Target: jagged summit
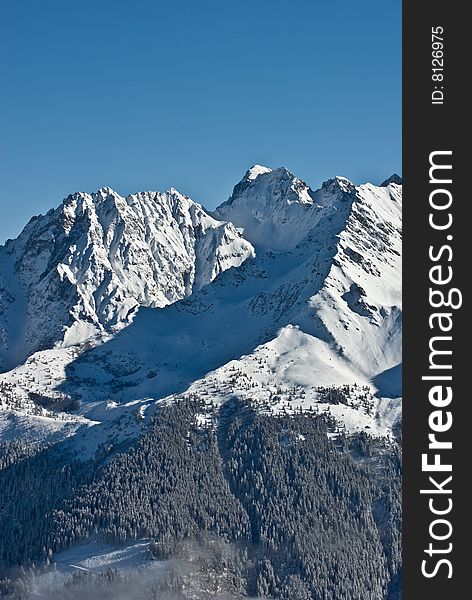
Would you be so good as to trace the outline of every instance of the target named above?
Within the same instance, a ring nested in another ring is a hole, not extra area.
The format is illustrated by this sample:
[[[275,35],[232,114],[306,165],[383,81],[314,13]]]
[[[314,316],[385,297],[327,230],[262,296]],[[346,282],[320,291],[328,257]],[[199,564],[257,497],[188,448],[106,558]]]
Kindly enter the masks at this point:
[[[336,177],[325,182],[319,191],[315,192],[302,180],[293,175],[286,167],[280,167],[271,171],[265,170],[252,179],[248,178],[248,174],[236,185],[230,198],[215,210],[214,215],[219,219],[229,221],[243,229],[243,235],[258,248],[282,251],[291,249],[301,242],[316,225],[327,210],[331,210],[335,204],[343,200],[348,200],[355,193],[356,187],[344,177]]]
[[[394,173],[394,174],[380,184],[380,187],[385,187],[392,183],[396,184],[397,185],[402,185],[403,182],[401,177],[398,174]]]
[[[306,183],[296,177],[285,167],[279,167],[275,169],[271,169],[258,165],[254,165],[245,174],[241,181],[235,185],[231,196],[225,204],[230,204],[246,190],[260,190],[264,189],[272,194],[272,201],[276,202],[281,199],[284,201],[311,201],[309,195],[295,195],[303,190],[310,190]]]
[[[112,188],[108,186],[104,186],[98,190],[97,194],[101,194],[102,196],[113,195],[117,194]]]
[[[214,214],[217,219],[233,222],[236,226],[242,228],[244,236],[256,246],[276,250],[282,250],[294,245],[307,233],[307,229],[303,222],[305,218],[304,212],[313,206],[313,192],[306,183],[296,177],[284,166],[273,170],[254,166],[234,188],[231,197],[216,209]]]
[[[245,181],[250,181],[255,179],[260,175],[265,173],[269,173],[273,170],[272,169],[256,164],[251,167],[246,173],[243,179],[247,180]]]
[[[153,199],[157,202],[168,202],[177,199],[202,207],[198,203],[193,201],[186,195],[178,191],[176,188],[172,187],[163,192],[149,190],[147,191],[136,192],[127,196],[122,196],[116,191],[110,187],[105,186],[94,192],[88,192],[78,191],[68,195],[62,202],[62,205],[67,205],[75,202],[80,201],[86,204],[91,202],[94,204],[100,204],[108,200],[113,200],[125,202],[130,205],[135,197],[142,197],[146,196]],[[51,209],[48,214],[54,212],[55,209]]]
[[[333,178],[326,181],[322,185],[321,190],[328,191],[333,193],[340,192],[349,194],[355,192],[356,186],[348,179],[342,176],[337,176]]]

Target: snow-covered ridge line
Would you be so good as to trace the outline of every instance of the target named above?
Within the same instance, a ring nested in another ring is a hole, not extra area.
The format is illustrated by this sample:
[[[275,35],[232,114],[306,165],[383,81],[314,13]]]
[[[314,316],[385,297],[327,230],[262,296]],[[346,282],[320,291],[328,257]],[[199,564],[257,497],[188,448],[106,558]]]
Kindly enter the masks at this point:
[[[357,194],[359,188],[344,177],[338,176],[325,182],[319,190],[315,191],[284,167],[272,170],[256,165],[247,171],[242,180],[236,185],[230,198],[216,209],[213,214],[216,218],[229,221],[242,229],[245,237],[258,248],[280,251],[291,250],[305,238],[316,226],[329,210],[335,210],[340,202],[352,200]]]
[[[368,184],[357,186],[341,176],[329,180],[316,192],[284,168],[272,170],[255,165],[236,186],[231,197],[211,214],[172,188],[166,192],[142,192],[123,198],[107,187],[94,194],[77,193],[68,197],[59,208],[31,221],[19,237],[0,248],[0,276],[5,282],[0,292],[0,342],[3,346],[4,368],[18,367],[0,377],[6,396],[4,407],[31,419],[67,420],[70,432],[81,426],[76,416],[89,425],[128,412],[134,432],[134,403],[150,405],[165,398],[176,402],[183,395],[197,393],[223,403],[234,395],[264,407],[269,402],[271,412],[328,408],[343,430],[358,431],[367,428],[372,435],[390,435],[400,412],[401,334],[401,185],[394,175],[381,186]],[[344,404],[321,406],[319,387],[365,388],[368,400],[359,404],[354,393]],[[94,424],[95,438],[103,437]]]

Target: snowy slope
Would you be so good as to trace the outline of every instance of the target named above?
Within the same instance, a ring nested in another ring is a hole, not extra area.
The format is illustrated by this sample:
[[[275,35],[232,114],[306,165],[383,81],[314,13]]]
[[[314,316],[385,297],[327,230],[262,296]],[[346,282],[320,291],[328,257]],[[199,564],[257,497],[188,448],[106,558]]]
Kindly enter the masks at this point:
[[[212,281],[221,271],[240,264],[253,254],[253,248],[231,224],[217,221],[199,205],[172,189],[164,193],[144,192],[123,198],[107,187],[94,194],[77,193],[68,197],[60,207],[30,221],[18,238],[0,247],[0,368],[7,369],[21,363],[34,352],[61,342],[66,346],[77,344],[100,332],[113,331],[129,323],[139,306],[161,307],[187,296]]]
[[[174,401],[185,395],[197,393],[217,405],[235,396],[253,401],[263,410],[288,412],[301,409],[331,412],[341,428],[350,431],[368,430],[375,435],[389,435],[400,414],[401,326],[401,185],[394,179],[379,187],[369,184],[356,186],[342,177],[333,178],[315,193],[285,169],[272,170],[257,166],[248,171],[228,202],[219,207],[213,215],[232,222],[235,226],[215,221],[202,211],[205,225],[213,236],[222,231],[230,232],[216,252],[216,269],[203,270],[200,259],[214,238],[205,237],[196,255],[192,287],[185,289],[182,278],[178,287],[165,263],[163,283],[177,290],[172,298],[152,296],[135,282],[131,290],[149,294],[137,297],[142,305],[126,328],[88,344],[71,348],[57,348],[36,353],[27,363],[0,377],[0,382],[27,408],[32,393],[48,397],[47,405],[68,400],[81,404],[73,416],[84,420],[80,430],[85,444],[93,450],[103,436],[114,437],[113,422],[125,418],[130,422],[126,435],[135,435],[137,410],[145,423],[157,400]],[[121,275],[124,295],[131,267],[120,272],[122,262],[114,270]],[[329,391],[333,386],[342,390],[343,402],[333,402]],[[120,296],[109,302],[120,315]],[[235,227],[243,228],[247,242],[237,234]],[[152,238],[170,234],[157,228]],[[158,291],[161,273],[153,279]],[[253,256],[251,243],[256,247],[257,255]],[[124,200],[129,207],[134,197]],[[187,256],[174,251],[173,257]],[[226,270],[233,264],[239,268]]]

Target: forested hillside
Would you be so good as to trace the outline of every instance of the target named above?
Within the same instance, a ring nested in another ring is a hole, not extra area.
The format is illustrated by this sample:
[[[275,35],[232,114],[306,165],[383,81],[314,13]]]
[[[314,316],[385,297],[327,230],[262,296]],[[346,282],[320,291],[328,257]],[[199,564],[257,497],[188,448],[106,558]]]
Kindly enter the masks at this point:
[[[199,418],[205,410],[205,403],[196,397],[160,408],[146,432],[130,447],[111,454],[103,446],[92,465],[67,452],[67,443],[35,451],[25,443],[5,443],[1,449],[0,495],[2,499],[1,528],[2,599],[30,598],[29,592],[61,551],[91,539],[118,544],[149,538],[148,561],[170,565],[165,574],[138,576],[138,572],[79,573],[65,579],[61,588],[47,591],[51,598],[113,597],[156,598],[264,597],[291,600],[394,600],[399,599],[401,511],[400,457],[396,443],[358,434],[348,437],[340,435],[330,440],[332,428],[326,417],[305,413],[289,417],[257,414],[249,404],[234,399],[225,403],[208,423]],[[192,569],[176,569],[172,559],[194,565]],[[23,575],[21,582],[13,582],[16,566]]]

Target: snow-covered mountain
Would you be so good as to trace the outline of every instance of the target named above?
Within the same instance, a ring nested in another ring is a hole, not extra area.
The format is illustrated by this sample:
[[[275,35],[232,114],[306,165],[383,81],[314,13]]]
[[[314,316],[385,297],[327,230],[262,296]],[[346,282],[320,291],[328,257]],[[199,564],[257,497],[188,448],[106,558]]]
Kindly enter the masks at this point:
[[[91,196],[80,194],[69,197],[60,208],[30,222],[19,238],[1,249],[3,279],[14,283],[2,295],[4,323],[13,311],[24,310],[26,328],[22,331],[11,318],[10,339],[21,340],[21,354],[5,348],[4,355],[9,364],[21,363],[41,339],[41,347],[62,339],[61,345],[34,353],[27,361],[0,377],[6,405],[21,407],[3,428],[4,436],[20,428],[42,432],[34,416],[35,412],[53,421],[52,435],[67,435],[86,425],[91,449],[108,435],[118,435],[114,423],[129,419],[129,435],[136,435],[136,410],[143,420],[154,412],[157,400],[168,402],[196,394],[219,405],[235,396],[252,401],[262,410],[274,412],[313,409],[329,412],[347,431],[369,430],[373,435],[389,436],[400,413],[401,333],[401,183],[396,175],[379,186],[368,184],[358,186],[339,176],[314,191],[284,168],[272,170],[255,165],[235,187],[232,196],[211,215],[176,192],[139,194],[124,199],[107,189]],[[331,387],[342,391],[343,402],[332,402]],[[58,423],[57,411],[64,406],[75,406],[73,411],[62,412]],[[89,337],[106,329],[106,337]]]
[[[232,598],[319,598],[329,589],[334,597],[349,597],[353,589],[367,590],[368,600],[400,599],[401,468],[398,441],[401,410],[401,179],[395,174],[380,186],[356,184],[337,176],[315,191],[287,170],[253,166],[235,187],[230,199],[211,213],[175,191],[141,193],[124,198],[107,188],[91,195],[80,193],[68,197],[60,207],[30,221],[18,238],[0,247],[0,385],[0,490],[5,501],[0,512],[0,595],[14,583],[29,592],[21,598],[64,597],[62,590],[77,589],[70,597],[102,597],[104,589],[115,597],[151,597],[178,582],[188,599],[228,592]],[[2,568],[38,564],[34,576],[13,583]]]
[[[265,249],[280,251],[293,249],[315,227],[331,205],[336,204],[339,197],[343,194],[353,192],[356,187],[346,179],[341,177],[327,181],[319,191],[315,192],[304,182],[292,174],[284,167],[272,170],[257,164],[247,171],[243,179],[235,187],[229,200],[217,208],[214,214],[217,218],[230,221],[239,227],[243,228],[245,237],[258,247]]]
[[[21,363],[34,352],[60,343],[71,346],[104,331],[114,331],[129,323],[139,306],[161,307],[188,296],[213,280],[220,272],[240,264],[254,253],[251,244],[244,239],[232,224],[215,220],[200,205],[173,189],[164,193],[144,192],[123,198],[109,188],[104,188],[93,194],[77,193],[68,197],[58,208],[30,221],[18,238],[0,248],[0,369],[5,370]]]

